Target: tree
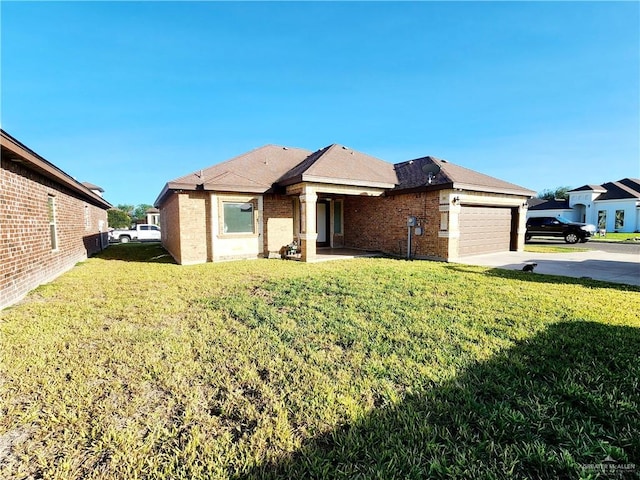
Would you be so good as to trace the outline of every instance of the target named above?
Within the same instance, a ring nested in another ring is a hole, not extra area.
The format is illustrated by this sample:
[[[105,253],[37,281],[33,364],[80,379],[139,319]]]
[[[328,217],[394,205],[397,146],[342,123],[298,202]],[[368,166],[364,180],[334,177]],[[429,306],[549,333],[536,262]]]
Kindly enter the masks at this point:
[[[133,217],[134,207],[135,209],[134,205],[124,204],[118,204],[115,208],[119,210],[126,213],[129,217]]]
[[[108,223],[110,227],[115,228],[129,228],[131,224],[131,218],[126,212],[116,208],[114,209],[110,209],[107,211],[108,219]]]
[[[146,220],[146,211],[150,208],[152,208],[152,205],[146,204],[138,204],[133,211],[133,213],[132,217],[136,220]]]
[[[572,188],[568,186],[562,186],[555,189],[556,190],[546,189],[538,193],[537,197],[541,199],[547,200],[562,199],[568,199],[569,197],[568,193]]]

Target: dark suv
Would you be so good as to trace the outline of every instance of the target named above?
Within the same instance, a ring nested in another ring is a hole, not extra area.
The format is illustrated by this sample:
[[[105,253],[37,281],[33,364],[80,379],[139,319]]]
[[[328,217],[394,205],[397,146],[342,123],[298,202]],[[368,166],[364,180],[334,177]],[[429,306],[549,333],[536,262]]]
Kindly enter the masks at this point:
[[[595,231],[595,225],[576,222],[571,221],[562,217],[536,217],[527,219],[526,226],[525,241],[530,241],[533,236],[556,237],[563,237],[566,243],[573,244],[579,242],[586,242]]]

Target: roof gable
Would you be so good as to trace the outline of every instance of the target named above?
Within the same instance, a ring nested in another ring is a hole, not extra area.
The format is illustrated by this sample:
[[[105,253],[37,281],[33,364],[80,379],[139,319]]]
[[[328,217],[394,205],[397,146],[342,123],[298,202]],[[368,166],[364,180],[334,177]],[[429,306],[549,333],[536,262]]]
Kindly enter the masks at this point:
[[[594,185],[588,184],[571,190],[569,190],[569,193],[573,192],[577,192],[592,191],[598,193],[605,192],[606,190],[600,185]]]
[[[281,178],[278,183],[282,185],[289,185],[306,181],[326,183],[349,184],[365,185],[384,188],[392,188],[398,181],[392,164],[379,159],[338,144],[333,144],[315,152]]]

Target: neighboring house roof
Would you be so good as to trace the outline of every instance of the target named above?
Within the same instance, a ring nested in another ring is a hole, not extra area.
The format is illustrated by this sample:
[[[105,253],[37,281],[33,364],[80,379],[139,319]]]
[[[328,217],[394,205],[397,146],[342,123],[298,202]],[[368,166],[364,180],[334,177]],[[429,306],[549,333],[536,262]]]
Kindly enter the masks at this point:
[[[604,200],[619,200],[640,198],[640,179],[632,178],[625,178],[615,182],[608,182],[601,185],[592,185],[590,184],[570,190],[569,194],[573,192],[590,191],[597,193],[601,193],[593,200],[597,201]]]
[[[63,186],[71,190],[89,202],[103,209],[108,209],[112,207],[111,204],[53,164],[42,157],[0,128],[0,134],[1,156],[3,161],[11,161],[22,164],[27,168],[37,172]]]
[[[150,208],[149,208],[144,212],[147,214],[157,214],[161,212],[156,208],[152,207]]]
[[[596,201],[607,200],[640,199],[640,180],[636,179],[625,178],[616,182],[609,182],[602,185],[605,190],[606,191],[595,198]]]
[[[535,199],[536,200],[540,200],[540,202],[533,202],[529,203],[529,210],[548,210],[565,209],[570,210],[569,201],[566,199],[555,199],[551,200]]]
[[[533,207],[544,203],[548,201],[540,198],[535,197],[527,200],[527,205],[529,209]]]
[[[364,186],[383,188],[393,188],[398,181],[392,164],[379,159],[338,144],[332,144],[312,154],[277,181],[279,185],[285,186],[303,182],[312,182]]]
[[[533,196],[536,192],[525,188],[448,162],[431,156],[428,156],[396,164],[395,168],[399,183],[391,193],[401,193],[410,190],[457,188],[474,191],[502,193],[529,196]],[[429,176],[423,169],[428,170],[434,166],[439,167],[439,172],[433,175],[429,184]]]
[[[569,191],[569,192],[588,191],[598,192],[602,192],[607,191],[600,185],[594,185],[588,184]]]
[[[95,190],[103,193],[105,191],[101,187],[88,182],[82,182],[82,186],[83,185],[89,189],[91,190]]]

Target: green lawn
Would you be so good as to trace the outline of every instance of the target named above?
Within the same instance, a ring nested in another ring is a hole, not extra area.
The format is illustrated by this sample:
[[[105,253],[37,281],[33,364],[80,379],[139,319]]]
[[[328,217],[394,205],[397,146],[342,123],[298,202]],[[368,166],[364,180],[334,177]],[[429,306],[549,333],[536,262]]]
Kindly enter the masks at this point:
[[[591,237],[590,241],[613,242],[639,242],[635,239],[640,239],[640,233],[623,233],[607,232],[605,237],[601,237],[597,234]]]
[[[0,478],[110,479],[415,478],[596,478],[607,454],[617,461],[616,471],[634,479],[640,469],[640,401],[640,288],[591,281],[433,262],[363,259],[315,264],[268,260],[185,266],[175,266],[157,244],[116,245],[31,294],[23,304],[0,312]]]

